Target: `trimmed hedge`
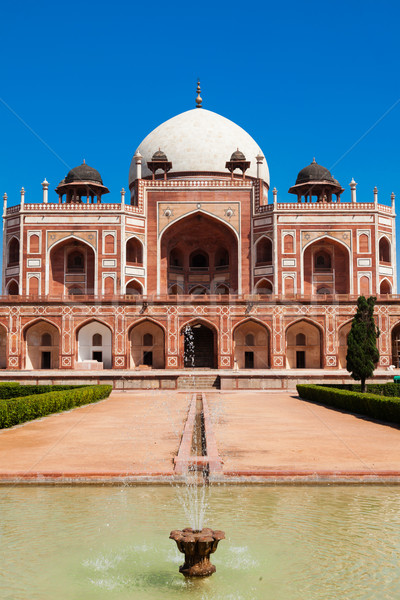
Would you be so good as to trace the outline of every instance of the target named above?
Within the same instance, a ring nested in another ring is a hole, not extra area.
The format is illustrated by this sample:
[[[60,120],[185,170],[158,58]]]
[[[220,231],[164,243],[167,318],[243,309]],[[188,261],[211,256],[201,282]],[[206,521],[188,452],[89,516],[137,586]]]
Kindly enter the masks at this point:
[[[366,391],[369,393],[386,396],[395,397],[400,397],[400,383],[389,382],[384,384],[366,384]],[[323,387],[325,387],[337,389],[357,392],[361,392],[361,384],[324,384]]]
[[[97,385],[93,386],[53,386],[65,389],[38,394],[33,394],[24,397],[4,398],[0,399],[0,428],[7,428],[24,422],[42,417],[50,414],[67,410],[104,399],[108,397],[112,390],[112,385]],[[52,386],[37,386],[47,388]]]
[[[82,388],[88,386],[84,385],[21,385],[16,382],[0,382],[0,399],[5,399],[28,396],[32,395],[41,394],[54,391],[59,391]]]
[[[341,409],[350,412],[380,420],[398,424],[400,424],[400,397],[392,397],[369,393],[364,393],[335,388],[316,385],[299,384],[297,387],[298,394],[303,399],[308,400]]]

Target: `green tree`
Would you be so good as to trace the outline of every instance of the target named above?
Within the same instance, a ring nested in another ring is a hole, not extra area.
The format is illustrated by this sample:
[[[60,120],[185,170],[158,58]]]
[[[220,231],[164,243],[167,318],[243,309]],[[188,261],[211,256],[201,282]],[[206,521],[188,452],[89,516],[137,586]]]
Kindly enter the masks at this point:
[[[346,362],[347,360],[346,368],[350,372],[353,379],[361,381],[361,391],[364,393],[366,388],[365,383],[366,379],[372,377],[376,365],[379,359],[379,352],[376,345],[376,341],[380,334],[379,330],[376,325],[373,314],[376,298],[370,296],[367,300],[364,296],[360,296],[357,301],[357,310],[352,322],[351,329],[348,336]]]

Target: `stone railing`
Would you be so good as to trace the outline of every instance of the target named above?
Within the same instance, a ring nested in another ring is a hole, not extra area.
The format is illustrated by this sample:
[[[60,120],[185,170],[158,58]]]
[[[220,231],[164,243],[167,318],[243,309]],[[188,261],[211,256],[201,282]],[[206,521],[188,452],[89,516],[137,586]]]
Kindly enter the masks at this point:
[[[372,211],[377,210],[384,213],[393,214],[392,206],[370,203],[354,203],[350,202],[336,203],[318,203],[314,202],[310,203],[289,203],[279,202],[275,204],[262,205],[257,209],[257,213],[261,212],[280,211],[304,211],[308,212],[317,211],[345,211],[349,212],[354,211]]]
[[[101,211],[110,212],[125,212],[139,214],[143,214],[141,207],[127,204],[113,203],[85,204],[87,203],[61,203],[24,203],[22,211],[43,212],[97,212]],[[7,207],[7,215],[17,213],[21,211],[21,205]]]
[[[40,296],[34,295],[18,295],[10,296],[4,295],[0,296],[0,303],[7,304],[26,302],[39,304],[47,302],[54,302],[91,303],[95,302],[128,303],[143,306],[162,303],[171,304],[212,304],[247,303],[248,305],[260,303],[277,304],[310,303],[316,304],[333,305],[343,303],[356,303],[360,294],[336,294],[332,295],[318,294],[314,295],[296,294],[275,295],[241,294],[219,295],[215,294],[205,295],[171,295],[167,294],[153,295],[130,295],[126,294],[80,295],[73,296],[67,295],[48,295]],[[376,294],[378,302],[400,302],[400,294]]]

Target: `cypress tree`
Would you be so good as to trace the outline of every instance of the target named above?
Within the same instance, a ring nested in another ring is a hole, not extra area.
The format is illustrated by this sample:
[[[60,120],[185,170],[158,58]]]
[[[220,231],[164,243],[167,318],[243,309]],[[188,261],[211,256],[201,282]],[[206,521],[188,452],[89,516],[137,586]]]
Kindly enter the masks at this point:
[[[366,379],[372,377],[376,365],[379,359],[379,352],[376,345],[376,341],[380,334],[379,330],[375,323],[373,315],[376,298],[370,296],[367,300],[364,296],[360,296],[357,301],[357,310],[352,322],[351,330],[348,336],[347,346],[346,367],[353,379],[361,381],[361,391],[365,393],[365,383]]]

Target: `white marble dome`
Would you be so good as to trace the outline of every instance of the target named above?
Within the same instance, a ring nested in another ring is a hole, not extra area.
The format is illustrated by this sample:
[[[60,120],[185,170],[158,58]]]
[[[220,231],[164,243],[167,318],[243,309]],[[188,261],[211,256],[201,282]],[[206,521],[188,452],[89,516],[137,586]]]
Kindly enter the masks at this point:
[[[257,177],[256,157],[260,152],[260,147],[250,135],[236,124],[222,116],[202,108],[196,108],[180,114],[166,121],[156,128],[142,141],[137,150],[142,156],[142,178],[152,174],[146,166],[156,151],[160,149],[167,155],[168,161],[172,162],[172,168],[170,172],[219,172],[228,173],[225,165],[237,148],[244,153],[246,160],[251,163],[246,175]],[[261,167],[261,177],[269,186],[269,171],[265,158]],[[136,164],[134,158],[130,165],[129,180],[130,185],[136,178]]]

